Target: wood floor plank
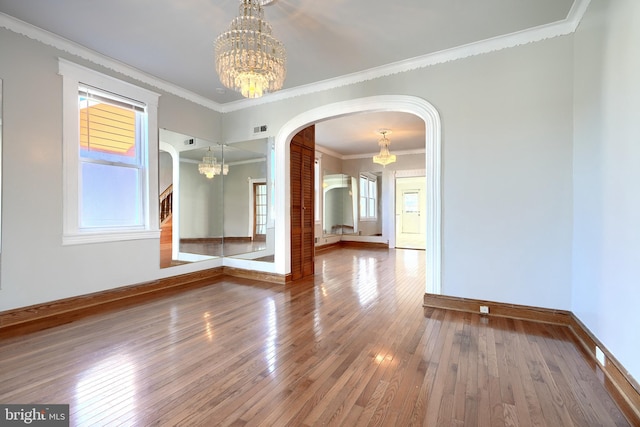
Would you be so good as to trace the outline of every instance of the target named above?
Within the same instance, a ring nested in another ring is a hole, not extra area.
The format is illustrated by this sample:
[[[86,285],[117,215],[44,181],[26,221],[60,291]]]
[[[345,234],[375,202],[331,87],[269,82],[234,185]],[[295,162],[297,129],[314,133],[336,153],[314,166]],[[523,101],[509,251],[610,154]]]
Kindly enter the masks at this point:
[[[323,251],[316,259],[316,276],[285,285],[263,283],[247,279],[223,277],[212,279],[210,285],[167,295],[30,334],[0,338],[0,403],[70,403],[71,425],[306,426],[564,426],[631,426],[607,391],[600,368],[584,356],[567,327],[422,307],[426,277],[424,251],[346,248]]]

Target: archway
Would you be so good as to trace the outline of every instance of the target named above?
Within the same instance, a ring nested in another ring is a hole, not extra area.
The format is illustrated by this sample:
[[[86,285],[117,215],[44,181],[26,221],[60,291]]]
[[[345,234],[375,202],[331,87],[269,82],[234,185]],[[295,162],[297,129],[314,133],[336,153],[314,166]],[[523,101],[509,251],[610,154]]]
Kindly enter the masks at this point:
[[[291,139],[298,131],[311,124],[328,119],[361,112],[392,111],[411,113],[425,121],[425,159],[427,202],[426,234],[427,240],[426,260],[427,264],[426,293],[441,294],[441,126],[440,117],[434,106],[425,100],[417,97],[400,95],[384,95],[356,99],[328,104],[302,113],[288,121],[279,131],[275,139],[276,173],[275,204],[275,233],[276,237],[275,258],[275,271],[280,274],[287,274],[290,270],[290,260],[287,256],[290,252],[290,220],[288,215],[290,208],[290,185],[287,175],[290,166],[289,145]]]

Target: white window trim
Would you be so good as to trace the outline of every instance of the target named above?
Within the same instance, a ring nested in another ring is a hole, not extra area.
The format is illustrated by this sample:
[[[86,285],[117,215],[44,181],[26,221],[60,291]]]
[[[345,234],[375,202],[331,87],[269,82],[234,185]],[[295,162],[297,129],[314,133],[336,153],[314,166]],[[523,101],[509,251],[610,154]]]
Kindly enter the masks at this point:
[[[158,138],[157,115],[159,94],[147,90],[59,58],[59,73],[63,78],[63,239],[63,245],[82,244],[141,239],[159,239],[160,235],[157,200],[150,200],[158,194],[157,180],[149,178],[157,175],[157,161],[150,161],[158,158]],[[143,158],[146,173],[143,178],[144,227],[139,228],[97,229],[86,231],[79,229],[79,183],[80,165],[78,149],[79,138],[78,89],[80,84],[88,85],[145,103],[147,107],[147,145]]]

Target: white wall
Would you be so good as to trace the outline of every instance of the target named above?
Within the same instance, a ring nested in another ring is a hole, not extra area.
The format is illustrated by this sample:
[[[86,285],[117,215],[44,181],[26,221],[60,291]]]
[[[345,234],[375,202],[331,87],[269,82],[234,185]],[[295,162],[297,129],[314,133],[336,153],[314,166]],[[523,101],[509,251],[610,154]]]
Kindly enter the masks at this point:
[[[274,134],[291,118],[316,107],[354,98],[388,94],[417,96],[427,100],[438,109],[442,122],[443,176],[443,294],[562,309],[570,309],[572,196],[572,97],[573,93],[572,38],[568,36],[495,52],[323,92],[258,106],[226,114],[223,139],[236,140],[246,138],[251,126],[264,122]],[[283,234],[276,239],[289,238]]]
[[[218,134],[215,125],[222,119],[215,113],[184,114],[195,109],[189,102],[163,95],[160,101],[160,127],[216,141],[238,141],[250,139],[253,125],[266,123],[273,134],[293,116],[323,104],[367,96],[389,94],[420,96],[437,107],[443,122],[443,293],[555,308],[570,308],[571,235],[572,87],[572,37],[561,37],[323,92],[245,109],[224,115],[224,134]],[[59,247],[61,201],[60,119],[59,77],[55,73],[55,59],[61,52],[5,31],[2,48],[2,76],[5,80],[5,122],[6,160],[13,167],[5,173],[6,227],[4,284],[25,280],[39,283],[44,278],[33,272],[22,277],[21,270],[37,259],[54,280],[66,282],[69,270],[78,275],[63,292],[57,286],[40,293],[40,285],[34,285],[35,292],[16,290],[2,306],[7,308],[156,278],[157,274],[157,241],[130,242],[84,248]],[[53,214],[40,224],[30,229],[23,217],[30,207],[41,206],[42,201],[53,207]],[[101,263],[124,264],[131,267],[108,270],[111,274],[102,274]],[[43,152],[37,156],[25,158],[24,146]],[[23,171],[41,162],[41,167],[25,179]],[[41,245],[19,243],[24,236],[30,241],[43,240]],[[37,95],[44,100],[34,104],[27,95]],[[44,126],[29,126],[36,117]]]
[[[4,29],[0,29],[0,77],[3,81],[3,178],[2,267],[0,279],[0,311],[152,280],[162,277],[207,268],[210,264],[177,267],[159,270],[159,239],[94,244],[62,246],[62,81],[57,72],[58,57],[62,57],[105,73],[144,86],[123,76]],[[151,87],[162,94],[159,101],[159,126],[214,140],[219,140],[220,114]],[[157,195],[157,177],[152,177],[153,188]]]
[[[640,33],[640,3],[635,0],[593,0],[575,36],[574,179],[574,217],[572,310],[627,369],[635,379],[640,379],[640,344],[638,337],[640,318],[637,313],[640,303]]]

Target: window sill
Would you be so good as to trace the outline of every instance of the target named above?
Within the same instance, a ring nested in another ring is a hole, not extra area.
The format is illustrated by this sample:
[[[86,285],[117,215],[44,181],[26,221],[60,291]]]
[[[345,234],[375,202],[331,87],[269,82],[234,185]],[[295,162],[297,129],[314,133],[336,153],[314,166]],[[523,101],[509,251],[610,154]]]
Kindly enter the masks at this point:
[[[66,235],[63,236],[63,245],[73,245],[98,243],[133,240],[152,239],[160,239],[160,230],[153,231],[145,230],[143,231],[132,231],[120,232],[82,233]]]

